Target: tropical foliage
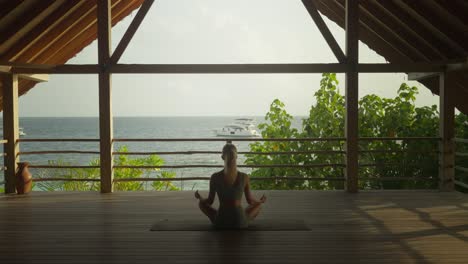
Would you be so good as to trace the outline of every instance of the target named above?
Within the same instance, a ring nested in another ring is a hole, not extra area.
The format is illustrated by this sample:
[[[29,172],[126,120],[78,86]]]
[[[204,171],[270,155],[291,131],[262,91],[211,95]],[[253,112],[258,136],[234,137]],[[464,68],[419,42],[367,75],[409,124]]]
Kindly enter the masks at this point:
[[[56,182],[39,182],[35,183],[35,188],[46,191],[85,191],[92,190],[97,191],[101,188],[99,181],[60,181]],[[51,177],[81,179],[99,179],[100,172],[99,168],[87,168],[71,169],[65,168],[52,171],[42,172],[37,176],[42,178]],[[114,182],[114,190],[119,191],[138,191],[151,189],[156,190],[177,190],[178,188],[168,181],[155,181],[151,182],[132,181]],[[131,179],[149,177],[171,178],[175,177],[175,172],[162,171],[158,169],[119,168],[114,170],[114,179]],[[156,155],[152,155],[142,158],[132,158],[128,155],[116,155],[114,158],[114,165],[121,166],[125,165],[132,166],[160,166],[164,164],[164,160]],[[99,159],[95,159],[89,162],[89,166],[99,166]],[[50,161],[49,164],[54,165],[70,165],[60,161]],[[116,151],[121,152],[128,152],[127,146],[122,146]]]
[[[359,172],[361,188],[367,189],[384,188],[389,189],[412,188],[435,188],[437,184],[438,164],[437,152],[438,140],[361,140],[359,146],[361,151],[358,162],[362,165]],[[253,177],[293,176],[331,179],[326,181],[311,180],[291,181],[282,180],[253,182],[255,188],[266,189],[343,189],[343,181],[337,180],[344,176],[343,167],[339,164],[344,164],[344,141],[327,141],[281,142],[272,141],[251,143],[250,148],[252,152],[298,152],[292,155],[277,154],[273,155],[247,155],[246,164],[293,164],[308,165],[335,164],[339,165],[313,168],[265,168],[255,169],[252,173]],[[382,98],[373,94],[367,95],[359,100],[359,137],[436,137],[438,133],[438,111],[436,105],[419,107],[415,106],[415,99],[418,92],[417,88],[402,83],[395,98]],[[335,138],[344,137],[345,99],[338,89],[338,81],[335,74],[323,74],[319,89],[314,95],[316,102],[310,109],[309,116],[302,120],[302,126],[300,130],[292,127],[293,118],[285,109],[284,103],[277,99],[273,101],[265,118],[266,122],[259,125],[263,138]],[[456,119],[458,137],[468,138],[468,117],[459,113]],[[325,150],[339,151],[342,153],[320,153]],[[403,177],[403,180],[389,180],[395,177]],[[300,152],[320,152],[305,155]],[[466,163],[466,159],[457,161]],[[382,152],[389,150],[394,152]]]

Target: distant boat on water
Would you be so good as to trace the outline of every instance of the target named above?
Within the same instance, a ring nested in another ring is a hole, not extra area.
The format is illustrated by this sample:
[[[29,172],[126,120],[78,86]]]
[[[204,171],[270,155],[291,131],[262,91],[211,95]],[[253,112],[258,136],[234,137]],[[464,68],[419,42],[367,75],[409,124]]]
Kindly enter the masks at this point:
[[[24,130],[21,126],[19,129],[19,136],[25,136],[26,134],[24,131]],[[2,127],[2,131],[1,134],[3,138],[3,129]]]
[[[255,128],[255,120],[251,118],[240,118],[234,120],[234,123],[227,125],[220,129],[215,129],[216,136],[235,137],[261,137],[261,136]]]

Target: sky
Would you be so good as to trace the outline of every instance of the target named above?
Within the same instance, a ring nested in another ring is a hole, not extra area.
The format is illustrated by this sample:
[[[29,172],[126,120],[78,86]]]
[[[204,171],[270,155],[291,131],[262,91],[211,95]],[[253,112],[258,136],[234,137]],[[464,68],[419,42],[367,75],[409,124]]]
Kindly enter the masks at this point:
[[[199,63],[336,63],[336,59],[300,0],[198,0],[157,0],[154,4],[121,58],[120,63],[152,63],[156,64]],[[314,100],[313,94],[319,87],[321,74],[187,75],[114,74],[112,78],[113,114],[117,116],[264,116],[275,97],[285,102],[288,113],[297,116],[307,115]],[[98,116],[98,84],[97,75],[51,75],[48,82],[39,84],[19,99],[20,117],[42,116]],[[407,74],[360,74],[360,97],[370,93],[385,97],[394,97],[401,83],[407,81]],[[97,42],[95,41],[67,63],[81,64],[97,63]],[[360,62],[386,63],[385,59],[360,42],[359,50]],[[420,93],[417,98],[417,105],[428,105],[437,104],[438,100],[428,89],[416,82],[408,82],[419,87]],[[134,12],[112,29],[112,44],[115,48],[137,11]],[[344,49],[345,31],[324,16],[326,23],[342,48]],[[344,93],[344,74],[339,74],[340,92]]]

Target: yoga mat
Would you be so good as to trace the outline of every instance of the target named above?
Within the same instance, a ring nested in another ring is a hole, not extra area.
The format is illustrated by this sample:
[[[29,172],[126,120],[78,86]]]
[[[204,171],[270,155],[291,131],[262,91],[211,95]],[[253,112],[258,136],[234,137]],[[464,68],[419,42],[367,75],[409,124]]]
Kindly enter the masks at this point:
[[[230,229],[215,229],[209,221],[204,219],[183,220],[169,219],[162,219],[157,222],[153,224],[150,230],[153,231],[225,231]],[[245,231],[306,231],[310,230],[303,220],[293,219],[258,219],[250,223],[248,228],[244,229],[234,229],[232,230]]]

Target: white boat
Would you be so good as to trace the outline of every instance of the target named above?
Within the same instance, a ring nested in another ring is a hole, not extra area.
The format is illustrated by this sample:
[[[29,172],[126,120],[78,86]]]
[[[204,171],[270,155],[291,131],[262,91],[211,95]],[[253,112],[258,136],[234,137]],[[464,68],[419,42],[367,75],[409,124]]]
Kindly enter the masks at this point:
[[[261,137],[261,136],[255,128],[255,120],[250,118],[240,118],[234,120],[234,123],[227,125],[220,129],[216,129],[215,131],[217,136],[234,137]]]
[[[23,131],[25,130],[21,127],[19,127],[19,132],[18,130],[19,136],[24,136],[27,134]],[[3,137],[3,129],[4,128],[0,127],[0,136]]]

